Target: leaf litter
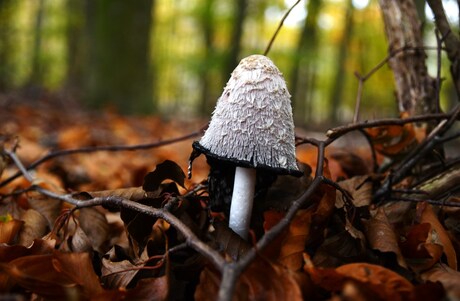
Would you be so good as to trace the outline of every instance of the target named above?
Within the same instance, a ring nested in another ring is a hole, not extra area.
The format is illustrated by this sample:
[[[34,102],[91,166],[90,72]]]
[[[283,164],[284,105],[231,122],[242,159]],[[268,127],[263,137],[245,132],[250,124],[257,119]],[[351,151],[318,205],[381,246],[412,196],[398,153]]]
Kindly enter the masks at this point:
[[[453,299],[460,297],[458,265],[459,237],[458,210],[424,203],[393,203],[379,206],[372,203],[374,184],[382,180],[370,172],[370,156],[356,155],[364,150],[351,151],[331,148],[326,151],[325,177],[337,181],[341,191],[322,183],[312,197],[314,205],[299,210],[290,225],[264,249],[241,275],[236,285],[234,300],[367,300],[416,300],[423,296],[425,300],[443,300],[446,296]],[[187,238],[165,221],[128,208],[94,207],[73,210],[71,206],[29,190],[30,184],[20,177],[0,188],[2,199],[0,207],[0,288],[3,295],[19,294],[26,299],[131,300],[216,300],[222,276],[202,255],[186,246]],[[96,152],[57,157],[38,166],[32,170],[39,186],[58,192],[70,192],[78,199],[84,200],[96,197],[120,196],[154,208],[165,208],[176,216],[198,237],[227,258],[236,260],[251,249],[253,242],[245,242],[228,229],[223,213],[210,211],[205,183],[208,167],[203,159],[196,159],[193,180],[185,177],[191,145],[191,140],[153,149],[130,152]],[[9,147],[7,135],[17,136],[19,144],[17,153],[25,165],[30,164],[53,149],[73,149],[86,146],[111,145],[128,145],[179,136],[189,129],[200,125],[164,121],[154,117],[123,117],[107,111],[96,117],[78,113],[78,124],[69,123],[72,112],[57,111],[53,104],[38,108],[47,114],[38,114],[37,110],[25,105],[10,107],[1,113],[3,118],[1,148]],[[305,160],[302,179],[280,176],[267,193],[267,201],[259,210],[262,234],[277,224],[284,216],[287,209],[310,185],[316,166],[309,160]],[[397,158],[417,143],[412,126],[368,130],[380,156]],[[2,156],[0,160],[0,169],[2,182],[16,172],[15,166]],[[299,148],[299,158],[315,158],[316,151]],[[253,241],[260,238],[259,232],[253,232]]]

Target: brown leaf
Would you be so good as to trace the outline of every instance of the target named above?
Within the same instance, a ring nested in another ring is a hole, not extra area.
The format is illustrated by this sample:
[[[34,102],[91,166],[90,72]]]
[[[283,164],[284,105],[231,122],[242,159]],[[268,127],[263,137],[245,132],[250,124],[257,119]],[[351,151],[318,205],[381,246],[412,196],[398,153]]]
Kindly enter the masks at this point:
[[[428,282],[417,284],[415,288],[415,300],[431,301],[448,300],[449,300],[446,295],[446,292],[441,282],[434,282],[428,281]],[[452,300],[454,299],[449,299]]]
[[[32,209],[28,209],[23,213],[21,218],[24,222],[24,225],[21,232],[20,232],[18,240],[18,244],[26,246],[30,246],[35,239],[43,237],[46,233],[48,228],[48,222],[44,216],[37,211]]]
[[[369,206],[372,200],[372,189],[373,189],[371,180],[369,182],[369,176],[358,176],[339,182],[340,187],[349,192],[353,199],[353,203],[355,207]],[[344,204],[343,201],[343,194],[338,190],[336,197],[336,204],[335,202],[337,208],[342,208]]]
[[[109,225],[106,218],[104,214],[100,212],[97,208],[91,207],[89,208],[81,208],[79,218],[81,228],[85,233],[91,243],[93,249],[101,253],[105,253],[107,250],[105,245],[109,237],[109,231],[110,233]]]
[[[267,258],[278,258],[280,253],[280,249],[281,249],[284,238],[289,229],[284,229],[267,247],[262,250],[262,254]],[[266,232],[274,226],[285,216],[285,212],[280,212],[276,210],[268,210],[263,213],[264,222],[263,225],[264,231]]]
[[[370,128],[365,130],[372,140],[374,144],[375,149],[382,154],[389,157],[398,157],[405,154],[409,151],[418,143],[416,137],[413,124],[412,123],[408,123],[402,126],[396,125],[383,126],[374,128]]]
[[[313,217],[313,221],[316,225],[320,225],[324,223],[329,219],[335,208],[336,192],[335,188],[323,183],[324,184],[320,184],[319,188],[315,196],[320,198],[315,209],[315,213]],[[331,179],[331,174],[329,169],[327,160],[325,160],[323,168],[325,177]]]
[[[398,244],[398,239],[396,234],[391,224],[390,224],[383,208],[379,208],[372,213],[372,217],[367,221],[363,221],[366,231],[366,237],[369,243],[372,248],[381,252],[389,252],[395,254],[398,264],[402,267],[407,268],[407,265],[402,254]]]
[[[10,262],[6,271],[11,278],[20,286],[38,295],[49,299],[62,300],[67,298],[71,294],[83,297],[87,299],[91,296],[99,293],[103,290],[99,283],[99,279],[94,272],[90,258],[87,253],[62,253],[57,251],[52,254],[24,256],[16,259]]]
[[[89,253],[64,253],[55,251],[53,255],[53,266],[56,272],[70,279],[74,283],[80,287],[84,296],[89,296],[97,294],[103,290],[99,282],[99,277],[95,274]]]
[[[367,163],[363,159],[363,158],[349,151],[345,150],[334,150],[334,152],[329,155],[330,161],[334,160],[338,162],[344,174],[345,178],[351,178],[357,176],[366,175],[369,171],[369,167]]]
[[[61,213],[62,205],[62,201],[54,199],[52,199],[37,193],[28,197],[28,203],[30,208],[35,210],[41,214],[45,217],[48,223],[48,227],[52,228],[55,221]]]
[[[445,229],[440,222],[437,216],[434,212],[433,208],[430,204],[422,203],[418,203],[417,206],[417,210],[421,210],[420,223],[427,223],[431,225],[432,231],[431,236],[434,237],[434,241],[442,245],[444,254],[446,255],[448,266],[457,271],[457,257],[455,249],[448,234]]]
[[[14,245],[10,246],[5,244],[0,244],[0,263],[7,264],[11,261],[17,258],[25,256],[36,255],[51,254],[54,250],[55,242],[46,240],[35,240],[30,248],[18,245]],[[7,273],[2,270],[0,273],[0,292],[6,292],[10,291],[15,284],[14,280]]]
[[[80,227],[76,227],[71,236],[67,239],[67,243],[62,245],[59,249],[59,250],[63,251],[78,252],[89,252],[93,250],[90,240],[86,234]]]
[[[102,258],[102,274],[101,279],[106,287],[111,288],[126,287],[130,284],[134,277],[138,274],[139,270],[133,263],[128,260],[125,260],[114,262],[106,258]]]
[[[23,256],[38,255],[49,254],[54,251],[55,244],[55,240],[48,240],[36,239],[30,247],[27,247],[19,245],[13,245],[9,246],[4,244],[0,244],[0,262],[5,263],[9,262],[15,259]]]
[[[354,232],[358,230],[349,228],[336,233],[329,234],[324,240],[315,252],[313,259],[314,263],[318,266],[325,267],[335,267],[339,265],[364,258],[366,249],[364,240],[359,237],[364,235],[360,232],[352,234]]]
[[[285,235],[283,235],[284,238],[282,242],[278,260],[280,263],[290,270],[297,271],[301,269],[303,264],[303,253],[305,250],[306,243],[309,237],[313,211],[311,210],[299,210],[289,226],[289,229]]]
[[[0,137],[0,179],[3,173],[8,164],[8,158],[5,154],[4,156],[4,142],[10,139],[6,136],[2,134]]]
[[[169,300],[169,293],[170,289],[168,276],[165,275],[160,277],[141,279],[137,284],[135,288],[128,290],[126,296],[126,300],[134,300],[143,301],[141,300],[150,301],[160,301]]]
[[[235,260],[236,260],[244,253],[251,248],[251,245],[230,229],[226,223],[219,221],[213,221],[213,227],[214,231],[210,232],[212,236],[218,244],[220,249],[224,251],[228,255]]]
[[[0,243],[12,244],[15,242],[19,232],[24,224],[24,221],[18,220],[13,219],[5,222],[0,222]]]
[[[443,253],[443,249],[441,245],[436,243],[431,240],[431,226],[427,223],[420,224],[417,224],[411,227],[400,243],[400,247],[403,255],[406,259],[406,261],[413,270],[418,271],[422,271],[431,267],[440,260]]]
[[[414,291],[414,287],[408,280],[396,273],[390,270],[380,266],[364,263],[354,263],[339,267],[335,270],[339,273],[343,275],[354,279],[370,286],[373,288],[377,295],[381,296],[383,300],[409,300],[413,298]]]
[[[443,285],[446,291],[448,296],[447,300],[458,300],[460,297],[460,273],[443,264],[436,264],[430,269],[422,273],[421,277],[424,281],[439,282]]]
[[[295,273],[283,267],[258,258],[253,262],[239,278],[236,286],[235,293],[232,300],[265,300],[270,301],[287,300],[298,301],[303,300],[301,287],[302,283],[297,282],[303,278],[297,277]],[[220,276],[216,271],[205,268],[200,275],[200,282],[195,292],[195,299],[199,301],[206,300],[216,300],[220,282]]]
[[[341,266],[335,269],[326,269],[316,268],[309,264],[305,264],[305,270],[310,276],[313,282],[317,285],[331,292],[341,292],[350,280],[364,285],[367,289],[371,290],[376,297],[381,300],[413,300],[414,296],[414,287],[409,281],[398,274],[390,270],[380,266],[366,263],[354,263]]]
[[[143,189],[148,192],[155,192],[160,188],[160,184],[165,180],[169,179],[180,185],[182,187],[184,187],[185,175],[183,171],[180,166],[176,163],[170,160],[165,160],[165,161],[157,165],[154,171],[146,175],[144,179]]]
[[[284,175],[278,176],[276,180],[269,188],[266,196],[264,202],[264,206],[265,210],[270,210],[285,211],[291,206],[292,202],[299,198],[308,188],[312,180],[311,171],[311,167],[308,165],[303,163],[299,163],[299,168],[303,174],[300,178],[294,176],[288,175]]]

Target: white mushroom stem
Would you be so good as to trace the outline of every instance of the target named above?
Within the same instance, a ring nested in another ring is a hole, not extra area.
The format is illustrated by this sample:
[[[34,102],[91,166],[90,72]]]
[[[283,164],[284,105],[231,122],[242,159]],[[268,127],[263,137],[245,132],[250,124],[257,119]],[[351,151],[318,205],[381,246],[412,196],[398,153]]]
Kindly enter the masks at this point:
[[[256,169],[250,168],[236,167],[232,198],[230,211],[229,226],[231,229],[244,239],[247,239],[248,235],[251,218],[255,188],[256,180]]]

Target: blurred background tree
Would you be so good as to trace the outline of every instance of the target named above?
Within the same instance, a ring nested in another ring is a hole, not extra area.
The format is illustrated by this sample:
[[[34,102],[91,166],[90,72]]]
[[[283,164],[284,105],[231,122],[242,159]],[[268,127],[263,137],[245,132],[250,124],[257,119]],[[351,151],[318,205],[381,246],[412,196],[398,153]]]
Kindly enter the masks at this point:
[[[43,91],[58,95],[64,99],[73,99],[89,107],[98,108],[112,107],[122,113],[147,113],[178,118],[208,117],[233,69],[243,57],[255,53],[262,53],[285,11],[293,4],[295,0],[246,0],[228,1],[206,0],[141,0],[132,2],[119,0],[0,0],[0,91],[3,96],[27,90],[36,100],[43,96]],[[325,123],[332,125],[351,121],[357,92],[358,81],[353,73],[365,74],[387,56],[388,46],[380,7],[377,0],[303,0],[288,17],[269,54],[285,76],[292,95],[296,124],[311,127]],[[393,75],[390,68],[384,67],[365,83],[361,109],[361,119],[367,119],[398,115]],[[424,0],[414,0],[423,29],[424,45],[436,46],[431,12]],[[443,83],[442,98],[443,106],[447,108],[454,95],[448,71],[448,63],[443,54]],[[458,3],[454,0],[443,0],[453,28],[458,28]],[[436,74],[436,52],[427,50],[427,67],[431,77]],[[1,97],[0,105],[14,105],[14,101],[6,101]]]

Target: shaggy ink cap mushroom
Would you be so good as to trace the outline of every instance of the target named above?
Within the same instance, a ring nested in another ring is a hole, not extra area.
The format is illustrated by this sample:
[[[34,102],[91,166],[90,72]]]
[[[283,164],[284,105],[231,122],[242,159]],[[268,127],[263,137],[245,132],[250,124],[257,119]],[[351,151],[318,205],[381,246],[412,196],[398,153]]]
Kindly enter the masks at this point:
[[[248,237],[255,192],[259,171],[267,170],[274,174],[282,174],[301,175],[296,162],[294,127],[289,93],[281,73],[271,60],[264,56],[258,55],[252,55],[242,60],[233,73],[216,105],[209,127],[199,142],[194,142],[193,146],[196,152],[205,154],[209,161],[223,161],[228,163],[235,164],[234,178],[229,218],[229,227],[244,239]],[[214,168],[211,164],[211,171],[208,180],[211,190],[211,175]],[[192,153],[191,162],[197,154]]]
[[[209,126],[201,140],[193,142],[193,148],[197,151],[215,159],[233,162],[236,166],[270,170],[278,174],[286,174],[301,176],[296,162],[295,151],[295,137],[290,95],[287,89],[285,81],[280,71],[270,59],[262,55],[252,55],[243,59],[233,72],[221,96],[218,100]]]

